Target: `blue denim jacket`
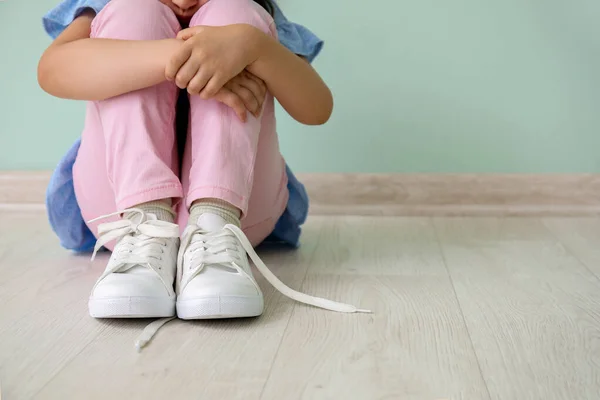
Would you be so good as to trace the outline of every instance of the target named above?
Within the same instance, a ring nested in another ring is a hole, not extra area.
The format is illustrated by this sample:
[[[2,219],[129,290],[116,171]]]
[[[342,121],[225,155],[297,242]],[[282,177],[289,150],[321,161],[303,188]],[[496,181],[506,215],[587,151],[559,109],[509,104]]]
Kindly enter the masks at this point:
[[[95,238],[83,219],[74,191],[72,170],[80,144],[79,138],[61,160],[53,173],[47,190],[46,203],[50,224],[60,240],[62,247],[79,252],[91,251],[95,243]],[[299,246],[300,228],[307,218],[309,202],[305,188],[296,178],[287,165],[289,198],[286,210],[277,223],[271,235],[267,240],[283,242],[295,247]],[[323,41],[305,27],[288,21],[277,5],[275,5],[274,18],[278,33],[279,41],[292,52],[305,57],[312,62],[322,49]],[[46,14],[43,18],[43,24],[46,31],[52,38],[56,38],[70,23],[86,9],[91,8],[98,13],[111,0],[65,0]]]

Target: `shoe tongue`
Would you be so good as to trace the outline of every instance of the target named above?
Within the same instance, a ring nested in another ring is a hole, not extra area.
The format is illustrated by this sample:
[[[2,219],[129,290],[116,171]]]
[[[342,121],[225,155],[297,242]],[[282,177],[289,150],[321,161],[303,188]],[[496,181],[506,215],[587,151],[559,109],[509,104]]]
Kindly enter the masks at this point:
[[[146,219],[150,221],[154,221],[159,219],[157,217],[156,214],[152,213],[147,213],[146,215]]]
[[[197,219],[197,224],[200,229],[204,231],[211,232],[219,231],[223,229],[227,223],[223,218],[218,215],[209,213],[204,213]]]

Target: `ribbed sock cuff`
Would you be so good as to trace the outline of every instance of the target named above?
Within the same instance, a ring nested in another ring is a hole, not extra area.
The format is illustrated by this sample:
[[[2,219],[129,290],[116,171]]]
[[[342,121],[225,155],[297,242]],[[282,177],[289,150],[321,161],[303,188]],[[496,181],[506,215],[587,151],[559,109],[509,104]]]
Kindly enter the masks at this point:
[[[194,203],[190,209],[190,217],[189,215],[188,225],[194,225],[202,214],[207,213],[217,215],[224,219],[229,224],[241,227],[240,217],[241,213],[240,210],[226,202],[216,199],[207,199],[205,200],[200,200]]]
[[[138,208],[142,210],[146,213],[150,213],[156,215],[157,219],[163,221],[167,222],[174,223],[175,219],[175,214],[172,209],[171,204],[171,199],[167,200],[161,200],[144,203],[131,208]],[[134,220],[138,214],[133,212],[125,213],[124,218]]]

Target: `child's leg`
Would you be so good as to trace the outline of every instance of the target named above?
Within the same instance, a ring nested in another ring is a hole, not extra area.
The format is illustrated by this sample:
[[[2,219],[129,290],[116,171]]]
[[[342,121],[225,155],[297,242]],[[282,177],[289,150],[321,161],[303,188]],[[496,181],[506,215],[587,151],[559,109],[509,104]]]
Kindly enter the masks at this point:
[[[241,214],[244,232],[255,246],[271,233],[287,202],[287,179],[284,161],[280,153],[275,127],[274,98],[268,94],[261,117],[256,118],[249,114],[247,123],[242,123],[230,108],[214,100],[204,100],[197,96],[190,96],[190,128],[183,161],[182,179],[186,200],[179,210],[179,226],[188,225],[184,233],[180,250],[183,254],[183,264],[177,282],[178,292],[177,307],[178,317],[185,319],[197,319],[257,316],[263,312],[263,296],[252,274],[246,253],[241,243],[226,224],[239,226]],[[241,23],[251,24],[266,33],[275,35],[273,23],[269,14],[251,0],[211,0],[193,17],[191,25],[221,25]],[[192,206],[189,221],[186,211]]]
[[[192,203],[206,199],[216,199],[226,202],[241,211],[243,229],[253,244],[258,244],[268,236],[285,208],[288,196],[285,163],[280,153],[275,124],[274,101],[272,95],[268,94],[260,119],[248,114],[248,122],[242,123],[230,108],[214,100],[204,100],[197,96],[190,96],[190,130],[183,163],[182,179],[186,201],[179,210],[179,224],[184,227],[187,222],[187,212]],[[199,10],[189,25],[205,25],[214,26],[241,23],[250,24],[271,35],[276,35],[272,19],[264,9],[251,0],[211,0]]]
[[[81,145],[73,171],[75,192],[85,220],[133,207],[140,208],[142,212],[129,212],[123,220],[101,226],[91,224],[92,231],[99,234],[98,244],[114,249],[106,269],[93,288],[89,302],[90,315],[94,317],[152,317],[173,316],[175,311],[175,294],[173,288],[179,239],[178,227],[173,222],[170,199],[183,197],[179,179],[174,127],[177,89],[172,83],[166,83],[101,101],[89,102]],[[93,21],[91,37],[136,40],[153,40],[175,37],[181,26],[170,9],[156,0],[112,0]],[[156,200],[165,200],[161,202],[148,203]]]
[[[74,168],[74,185],[79,205],[86,220],[153,200],[182,197],[182,191],[179,179],[174,128],[175,109],[178,90],[170,81],[159,85],[112,98],[107,100],[88,103],[87,113],[81,146]],[[133,40],[149,40],[173,38],[181,28],[174,14],[164,5],[158,1],[138,0],[113,0],[94,18],[90,37]],[[97,224],[91,224],[92,232],[96,232]]]

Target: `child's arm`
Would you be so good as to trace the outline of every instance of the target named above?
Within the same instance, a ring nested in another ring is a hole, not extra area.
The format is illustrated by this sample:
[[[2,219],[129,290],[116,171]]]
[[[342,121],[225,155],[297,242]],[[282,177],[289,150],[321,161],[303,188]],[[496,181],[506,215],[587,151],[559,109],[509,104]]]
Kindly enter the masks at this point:
[[[38,67],[38,81],[43,90],[57,97],[82,100],[101,100],[155,85],[165,80],[165,64],[181,45],[181,41],[173,39],[150,41],[134,41],[103,39],[90,39],[91,23],[95,13],[91,11],[85,13],[73,21],[67,28],[48,48],[41,57]]]
[[[177,37],[186,41],[167,64],[166,73],[168,79],[175,81],[180,88],[186,87],[194,93],[199,93],[202,98],[212,98],[226,82],[245,68],[250,72],[265,82],[271,94],[275,96],[284,109],[297,121],[309,125],[317,125],[326,123],[332,113],[333,101],[330,90],[310,64],[287,49],[277,41],[256,28],[243,24],[218,27],[198,26],[182,30]]]
[[[269,90],[277,99],[282,106],[293,118],[302,123],[312,125],[318,125],[326,123],[330,118],[333,107],[333,99],[330,90],[317,73],[307,61],[295,55],[273,38],[259,31],[255,30],[260,42],[258,59],[247,67],[248,71],[265,81]]]

